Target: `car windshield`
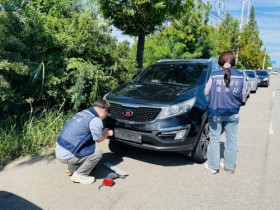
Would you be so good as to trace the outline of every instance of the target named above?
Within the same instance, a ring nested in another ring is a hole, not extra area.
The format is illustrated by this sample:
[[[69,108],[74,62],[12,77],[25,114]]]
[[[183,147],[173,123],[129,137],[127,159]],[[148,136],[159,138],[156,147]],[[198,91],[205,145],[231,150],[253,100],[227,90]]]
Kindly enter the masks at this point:
[[[257,75],[264,76],[268,76],[268,72],[266,71],[256,71]]]
[[[255,78],[255,73],[252,71],[246,71],[246,75],[251,78]]]
[[[193,85],[201,85],[205,84],[207,75],[208,65],[207,63],[158,63],[160,64],[153,65],[151,66],[138,76],[135,81],[141,82],[152,83],[168,83],[172,84]]]

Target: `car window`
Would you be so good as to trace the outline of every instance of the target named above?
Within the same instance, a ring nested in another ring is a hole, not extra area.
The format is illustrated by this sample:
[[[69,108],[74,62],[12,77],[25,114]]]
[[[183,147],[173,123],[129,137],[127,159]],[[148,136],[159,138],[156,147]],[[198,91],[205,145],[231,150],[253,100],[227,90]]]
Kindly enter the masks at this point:
[[[257,75],[264,76],[268,76],[268,72],[266,71],[256,71]]]
[[[183,63],[185,64],[179,63],[176,64],[172,63],[163,63],[151,66],[143,72],[137,77],[135,81],[150,83],[168,83],[173,84],[194,85],[200,85],[205,84],[207,75],[208,65],[209,64],[199,63]]]
[[[256,77],[254,72],[252,71],[246,71],[246,75],[251,78],[255,78]]]

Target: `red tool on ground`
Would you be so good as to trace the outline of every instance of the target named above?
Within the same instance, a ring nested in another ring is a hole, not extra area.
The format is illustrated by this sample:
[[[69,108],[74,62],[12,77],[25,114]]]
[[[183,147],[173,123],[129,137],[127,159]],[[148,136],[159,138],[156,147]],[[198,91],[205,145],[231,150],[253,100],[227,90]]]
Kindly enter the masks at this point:
[[[109,173],[106,178],[104,178],[102,183],[99,187],[99,191],[101,187],[104,186],[108,186],[110,187],[114,185],[115,183],[113,180],[120,177],[117,173]]]
[[[114,173],[110,173],[106,176],[107,177],[103,179],[102,183],[99,187],[99,191],[102,186],[108,186],[110,187],[114,185],[116,183],[112,180],[119,178],[123,178],[124,179],[127,175],[128,177],[128,174],[115,166],[114,166],[110,163],[109,162],[105,162],[104,164],[103,162],[103,165],[113,171],[114,171]]]

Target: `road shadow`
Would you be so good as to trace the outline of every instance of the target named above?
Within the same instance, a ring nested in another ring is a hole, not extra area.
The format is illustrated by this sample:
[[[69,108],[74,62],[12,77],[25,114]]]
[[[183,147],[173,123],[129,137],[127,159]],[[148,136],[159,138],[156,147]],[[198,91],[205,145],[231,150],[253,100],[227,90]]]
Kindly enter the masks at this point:
[[[26,160],[22,161],[21,162],[17,164],[17,166],[32,165],[43,160],[47,160],[48,164],[49,163],[56,159],[55,155],[53,154],[55,153],[50,153],[52,154],[44,155],[33,156]]]
[[[95,170],[94,169],[91,173],[96,179],[100,179],[105,177],[113,171],[101,165],[105,162],[109,162],[113,165],[118,165],[124,161],[123,157],[126,157],[140,161],[145,162],[156,165],[167,166],[175,166],[173,167],[184,165],[191,165],[196,163],[191,160],[186,156],[181,154],[173,152],[163,152],[143,149],[134,147],[117,142],[111,140],[108,145],[110,152],[104,153],[101,160],[98,164]]]
[[[17,159],[12,161],[8,163],[4,166],[1,166],[0,168],[0,172],[2,172],[8,164],[12,164],[15,161],[20,161],[16,164],[16,168],[17,167],[28,165],[32,165],[43,160],[47,160],[48,164],[49,163],[56,159],[54,152],[53,153],[42,155],[36,155],[28,157],[25,158],[21,160],[22,159]],[[0,209],[1,210],[1,207]]]
[[[25,210],[23,209],[34,210],[41,210],[42,208],[23,198],[19,196],[9,192],[5,191],[0,191],[0,209],[3,210],[7,210],[20,209]]]

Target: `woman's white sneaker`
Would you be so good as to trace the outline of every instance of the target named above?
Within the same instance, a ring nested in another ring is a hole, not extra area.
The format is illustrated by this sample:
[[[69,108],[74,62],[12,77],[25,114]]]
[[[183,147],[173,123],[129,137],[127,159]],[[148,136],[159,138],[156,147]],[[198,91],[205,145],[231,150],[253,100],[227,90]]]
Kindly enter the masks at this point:
[[[225,169],[223,170],[230,174],[233,174],[234,172],[234,170],[225,168],[224,165],[224,164],[222,161],[220,164],[220,168]]]
[[[204,167],[209,173],[213,174],[217,174],[219,171],[220,170],[216,170],[209,168],[209,167],[207,163],[206,164],[205,162]]]
[[[81,175],[79,174],[75,171],[71,177],[70,179],[74,182],[77,183],[79,183],[87,185],[91,184],[95,182],[95,178],[93,176],[89,176]]]

